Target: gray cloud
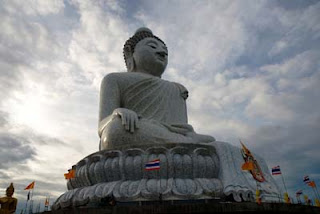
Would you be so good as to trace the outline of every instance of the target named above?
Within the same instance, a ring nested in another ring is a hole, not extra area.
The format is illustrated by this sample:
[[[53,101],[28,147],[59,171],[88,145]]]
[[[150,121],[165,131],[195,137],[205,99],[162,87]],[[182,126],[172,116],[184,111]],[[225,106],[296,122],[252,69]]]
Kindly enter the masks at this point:
[[[20,126],[19,129],[20,129],[19,133],[0,133],[0,178],[1,188],[5,189],[7,184],[8,183],[13,182],[15,187],[15,197],[19,199],[18,209],[23,209],[28,191],[23,190],[31,181],[36,181],[36,190],[33,198],[35,201],[44,200],[46,196],[51,196],[51,204],[61,193],[66,191],[65,181],[63,175],[67,170],[70,167],[75,164],[69,156],[74,155],[76,156],[76,160],[80,159],[75,151],[79,148],[74,148],[61,140],[36,133],[36,132],[25,127]],[[71,163],[69,163],[67,159],[71,159]]]
[[[8,113],[0,110],[0,128],[4,128],[8,123]]]
[[[2,168],[9,169],[9,168],[19,164],[26,164],[26,161],[33,158],[36,154],[34,150],[28,141],[24,139],[19,138],[13,135],[1,134],[0,137],[0,168]]]
[[[9,180],[10,178],[7,173],[0,171],[0,178],[4,180]],[[6,187],[1,187],[4,188]]]
[[[274,166],[280,165],[281,168],[287,182],[287,186],[293,193],[299,189],[305,189],[305,193],[312,194],[311,190],[303,184],[303,175],[309,175],[311,179],[318,181],[320,177],[320,170],[319,165],[320,159],[319,155],[320,147],[319,141],[320,137],[320,133],[318,131],[320,128],[320,116],[315,120],[307,123],[299,122],[285,126],[273,125],[260,127],[252,136],[248,137],[248,142],[250,142],[252,148],[266,159],[270,168]]]
[[[63,0],[52,1],[46,2],[37,0],[35,1],[24,1],[22,2],[18,0],[11,0],[13,1],[8,2],[2,6],[5,11],[15,14],[19,15],[23,14],[24,15],[45,15],[54,14],[60,12],[64,7],[64,5]]]
[[[265,157],[272,157],[271,159],[280,159],[284,158],[289,161],[297,159],[302,161],[306,159],[312,159],[315,161],[320,161],[320,157],[311,155],[312,156],[308,157],[309,153],[313,150],[315,151],[319,151],[320,147],[319,141],[320,137],[320,133],[315,131],[320,128],[320,116],[316,120],[307,123],[303,122],[299,122],[285,126],[278,125],[262,126],[249,138],[255,142],[257,148],[262,152],[266,154]]]

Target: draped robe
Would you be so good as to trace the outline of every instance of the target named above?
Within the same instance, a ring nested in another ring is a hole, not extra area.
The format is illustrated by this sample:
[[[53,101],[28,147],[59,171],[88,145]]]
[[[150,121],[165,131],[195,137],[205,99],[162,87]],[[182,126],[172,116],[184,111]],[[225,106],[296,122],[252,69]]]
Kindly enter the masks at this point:
[[[195,133],[191,125],[188,125],[186,103],[185,99],[187,98],[188,92],[185,87],[178,83],[167,81],[151,75],[137,72],[127,72],[125,73],[113,73],[106,76],[101,85],[100,97],[99,128],[99,134],[102,141],[102,145],[101,149],[113,148],[117,145],[148,143],[161,143],[165,142],[182,143],[195,143],[200,140],[195,137],[203,136]],[[111,119],[109,118],[115,108],[123,108],[130,109],[138,114],[140,128],[133,133],[126,132],[120,123],[120,120],[116,118]]]

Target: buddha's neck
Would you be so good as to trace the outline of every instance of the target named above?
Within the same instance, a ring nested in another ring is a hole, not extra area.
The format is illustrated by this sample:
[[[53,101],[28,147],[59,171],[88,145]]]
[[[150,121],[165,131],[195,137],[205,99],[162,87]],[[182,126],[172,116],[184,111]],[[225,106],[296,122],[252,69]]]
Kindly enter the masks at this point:
[[[139,70],[135,70],[134,72],[141,73],[145,75],[151,76],[152,77],[161,78],[161,75],[156,75],[152,74],[152,72],[147,71],[140,69]]]

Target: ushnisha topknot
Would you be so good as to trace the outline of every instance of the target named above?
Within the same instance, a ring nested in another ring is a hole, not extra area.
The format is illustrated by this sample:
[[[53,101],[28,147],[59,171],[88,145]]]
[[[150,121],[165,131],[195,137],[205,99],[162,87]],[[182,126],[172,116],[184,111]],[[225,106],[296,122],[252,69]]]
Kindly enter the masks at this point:
[[[10,185],[6,190],[7,196],[11,197],[14,191],[14,187],[12,182]]]
[[[124,58],[126,65],[127,69],[128,67],[128,63],[127,58],[133,54],[135,47],[139,41],[143,40],[144,38],[148,38],[148,37],[157,39],[157,40],[161,42],[165,45],[165,44],[161,39],[154,35],[150,29],[145,27],[140,27],[142,28],[137,29],[135,33],[132,37],[128,39],[124,45],[123,52]]]

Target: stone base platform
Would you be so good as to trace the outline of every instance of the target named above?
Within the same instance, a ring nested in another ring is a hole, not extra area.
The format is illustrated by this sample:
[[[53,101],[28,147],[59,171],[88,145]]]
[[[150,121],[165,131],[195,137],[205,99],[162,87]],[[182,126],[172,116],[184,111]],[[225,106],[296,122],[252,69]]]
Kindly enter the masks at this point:
[[[118,150],[103,150],[90,155],[76,164],[76,176],[67,182],[68,191],[59,197],[53,206],[54,210],[67,208],[84,206],[91,203],[95,203],[107,197],[113,197],[118,201],[122,202],[139,201],[151,201],[158,200],[160,193],[163,200],[171,200],[202,199],[211,198],[215,196],[222,197],[222,183],[218,177],[219,167],[219,160],[215,148],[209,145],[193,144],[182,145],[170,144],[163,144],[165,145],[148,146],[137,148],[130,148]],[[160,170],[154,171],[145,171],[145,163],[154,159],[159,159],[161,162]],[[248,198],[246,192],[243,193],[244,197]]]
[[[76,176],[67,182],[68,191],[61,195],[52,206],[53,210],[67,209],[72,208],[77,209],[93,203],[97,203],[106,198],[112,198],[121,203],[133,203],[141,201],[147,201],[151,202],[159,200],[159,194],[163,201],[183,201],[188,200],[193,201],[218,199],[227,200],[230,198],[237,202],[254,202],[254,195],[257,188],[257,182],[253,177],[249,171],[242,170],[241,166],[244,162],[240,148],[231,145],[227,143],[216,141],[212,143],[182,144],[165,143],[167,144],[133,145],[127,148],[121,148],[110,150],[103,150],[92,154],[79,161],[74,167],[76,170]],[[265,181],[258,184],[263,202],[274,202],[279,196],[278,188],[264,160],[257,155],[255,155],[257,161],[259,162]],[[154,171],[145,171],[145,163],[155,159],[160,159],[160,170]]]
[[[131,214],[148,214],[171,213],[169,214],[178,213],[190,214],[192,213],[196,214],[205,213],[231,213],[236,212],[265,213],[320,213],[320,208],[311,206],[294,204],[272,203],[264,203],[260,205],[250,202],[223,202],[219,200],[187,200],[183,201],[151,201],[139,203],[138,202],[122,203],[118,203],[114,206],[99,204],[100,205],[95,204],[96,207],[91,207],[81,208],[81,207],[70,209],[63,209],[45,213],[62,214]]]

